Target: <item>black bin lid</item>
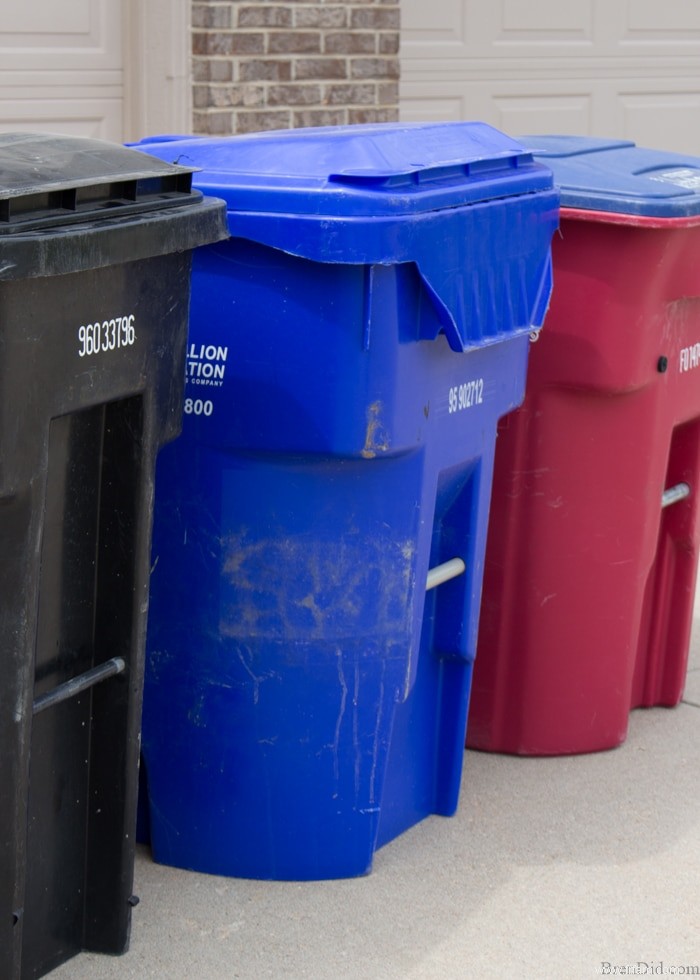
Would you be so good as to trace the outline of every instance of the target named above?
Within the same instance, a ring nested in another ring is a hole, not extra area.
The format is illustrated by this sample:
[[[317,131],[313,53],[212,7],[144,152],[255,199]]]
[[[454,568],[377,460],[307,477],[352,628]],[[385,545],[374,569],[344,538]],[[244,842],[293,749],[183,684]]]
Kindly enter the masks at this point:
[[[167,163],[146,153],[105,141],[75,136],[29,133],[0,133],[0,280],[59,274],[188,249],[227,237],[223,202],[203,197],[201,191],[192,188],[192,174],[196,168]],[[60,238],[77,246],[69,250],[62,248]],[[192,213],[179,221],[183,208]],[[139,235],[134,234],[134,224],[139,223]]]
[[[97,213],[115,209],[146,210],[182,203],[193,196],[191,188],[193,168],[178,166],[116,144],[88,138],[29,133],[0,134],[0,234],[94,217]],[[195,191],[194,198],[202,197]]]

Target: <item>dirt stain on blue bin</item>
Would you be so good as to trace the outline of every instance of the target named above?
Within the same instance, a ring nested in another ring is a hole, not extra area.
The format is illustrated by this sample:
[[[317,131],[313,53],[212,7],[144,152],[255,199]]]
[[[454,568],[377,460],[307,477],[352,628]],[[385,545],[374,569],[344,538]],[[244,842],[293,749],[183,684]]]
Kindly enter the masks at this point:
[[[390,447],[388,432],[383,425],[380,417],[384,404],[380,401],[374,401],[367,410],[367,422],[364,447],[361,451],[361,456],[366,459],[374,458],[379,453],[388,452]]]

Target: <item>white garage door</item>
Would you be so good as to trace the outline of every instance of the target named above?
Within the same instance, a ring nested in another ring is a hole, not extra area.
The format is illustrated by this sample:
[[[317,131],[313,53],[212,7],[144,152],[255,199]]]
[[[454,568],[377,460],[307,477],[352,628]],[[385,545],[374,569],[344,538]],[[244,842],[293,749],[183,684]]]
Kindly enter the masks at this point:
[[[80,135],[117,139],[121,136],[123,111],[123,68],[122,3],[118,0],[21,0],[3,3],[0,24],[0,130],[17,129],[51,130]]]
[[[167,131],[190,131],[191,84],[189,46],[190,0],[0,0],[0,131],[29,130],[98,137],[117,141]]]
[[[402,0],[401,113],[404,120],[441,119],[481,119],[509,133],[554,133],[608,136],[633,139],[640,144],[700,155],[700,3],[685,0]]]

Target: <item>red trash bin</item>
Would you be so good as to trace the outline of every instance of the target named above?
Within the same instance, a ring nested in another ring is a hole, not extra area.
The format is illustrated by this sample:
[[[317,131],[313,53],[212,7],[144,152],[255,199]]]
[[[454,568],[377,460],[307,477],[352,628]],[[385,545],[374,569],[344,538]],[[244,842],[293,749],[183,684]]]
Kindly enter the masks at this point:
[[[700,473],[700,159],[638,148],[633,143],[568,137],[525,137],[540,160],[552,168],[562,196],[561,228],[553,243],[554,291],[544,330],[531,352],[525,403],[499,423],[477,657],[472,687],[467,745],[484,750],[540,755],[588,752],[614,747],[626,739],[629,711],[637,706],[677,705],[684,690],[700,536],[697,504]]]

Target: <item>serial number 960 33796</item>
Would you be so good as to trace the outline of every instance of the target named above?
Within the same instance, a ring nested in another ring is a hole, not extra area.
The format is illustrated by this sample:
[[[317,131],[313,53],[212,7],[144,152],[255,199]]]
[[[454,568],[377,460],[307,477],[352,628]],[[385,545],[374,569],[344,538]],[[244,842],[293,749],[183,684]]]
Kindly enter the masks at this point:
[[[79,326],[78,331],[78,356],[84,357],[131,346],[135,343],[136,338],[135,329],[135,314],[130,314]]]

